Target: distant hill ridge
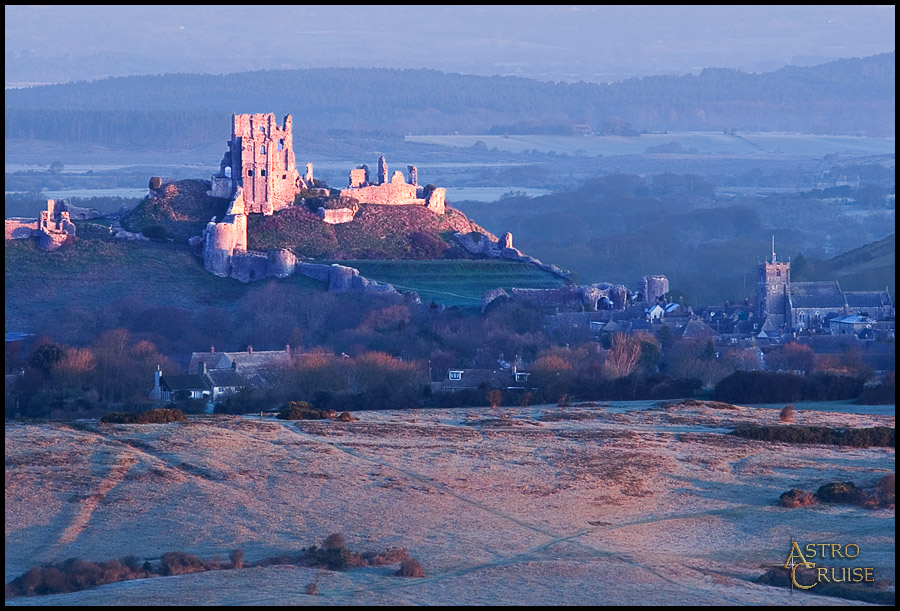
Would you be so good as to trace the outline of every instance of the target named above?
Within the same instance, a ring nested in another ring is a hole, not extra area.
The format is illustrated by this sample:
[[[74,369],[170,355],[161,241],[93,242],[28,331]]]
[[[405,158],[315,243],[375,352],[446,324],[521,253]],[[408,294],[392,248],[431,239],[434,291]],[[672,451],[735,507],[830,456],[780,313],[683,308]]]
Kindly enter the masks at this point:
[[[871,290],[888,286],[893,298],[895,286],[895,233],[882,239],[836,256],[826,261],[818,261],[810,262],[809,267],[800,274],[794,274],[798,280],[814,280],[821,281],[838,279],[842,290],[849,291]]]
[[[895,130],[895,53],[839,60],[812,67],[786,67],[770,73],[751,74],[731,69],[707,68],[698,75],[648,77],[609,84],[540,82],[526,78],[448,74],[433,70],[345,69],[271,70],[222,75],[178,74],[122,77],[6,91],[5,137],[119,145],[188,145],[208,142],[225,116],[264,105],[279,114],[293,114],[295,129],[371,131],[392,134],[488,133],[492,127],[504,125],[561,126],[590,125],[596,130],[611,119],[629,123],[636,130],[684,130],[719,131],[727,129],[892,136]]]

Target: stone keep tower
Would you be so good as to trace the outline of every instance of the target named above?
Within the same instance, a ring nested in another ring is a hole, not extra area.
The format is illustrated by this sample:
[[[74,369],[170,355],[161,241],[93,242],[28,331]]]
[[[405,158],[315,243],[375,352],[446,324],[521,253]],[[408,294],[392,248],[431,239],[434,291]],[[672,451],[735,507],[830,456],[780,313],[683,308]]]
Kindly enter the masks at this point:
[[[782,328],[790,319],[788,312],[790,289],[790,262],[777,262],[773,238],[771,262],[765,261],[759,264],[758,271],[757,301],[758,315],[769,318],[776,328]]]
[[[292,115],[287,115],[282,126],[278,125],[273,113],[263,114],[247,114],[233,115],[232,136],[218,173],[212,177],[211,196],[232,198],[238,187],[243,187],[245,213],[259,213],[270,215],[275,211],[291,205],[297,192],[306,185],[296,169],[292,141]]]

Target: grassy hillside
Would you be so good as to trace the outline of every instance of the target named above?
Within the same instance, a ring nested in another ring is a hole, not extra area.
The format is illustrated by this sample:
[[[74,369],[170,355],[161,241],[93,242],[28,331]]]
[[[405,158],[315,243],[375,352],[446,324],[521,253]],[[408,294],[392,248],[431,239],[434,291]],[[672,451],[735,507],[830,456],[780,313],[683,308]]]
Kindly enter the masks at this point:
[[[300,256],[335,259],[439,259],[448,255],[452,249],[453,256],[465,256],[464,252],[458,252],[448,240],[453,232],[486,231],[457,210],[448,207],[445,215],[438,216],[422,206],[398,206],[362,205],[353,222],[337,225],[329,225],[322,222],[319,217],[300,206],[294,206],[278,212],[271,216],[250,215],[248,225],[249,248],[253,250],[265,250],[273,248],[290,248]]]
[[[565,285],[566,281],[531,264],[501,260],[442,260],[438,261],[344,260],[339,263],[357,268],[363,276],[378,281],[391,283],[399,290],[416,290],[424,303],[431,301],[447,305],[479,305],[483,291],[495,288],[553,288]]]
[[[74,245],[51,253],[41,252],[31,240],[11,240],[5,242],[5,324],[7,329],[40,329],[41,322],[63,307],[81,308],[88,310],[101,307],[123,297],[135,297],[150,305],[183,307],[192,310],[209,307],[232,308],[238,300],[249,292],[262,289],[264,282],[246,286],[233,279],[215,277],[203,269],[201,260],[181,245],[121,241],[113,242],[77,239]],[[280,282],[288,282],[309,290],[325,290],[324,284],[302,276],[294,276]]]
[[[802,275],[804,279],[817,280],[826,280],[837,279],[844,290],[854,291],[883,289],[886,285],[893,296],[895,289],[895,233],[882,239],[844,253],[824,262],[817,262],[810,265],[810,270]]]
[[[148,225],[163,225],[175,240],[183,242],[193,236],[200,235],[208,222],[214,216],[221,219],[227,210],[228,200],[211,197],[206,194],[210,184],[206,181],[189,179],[176,182],[166,189],[166,195],[161,198],[149,198],[144,200],[122,220],[123,227],[134,232],[139,232]]]

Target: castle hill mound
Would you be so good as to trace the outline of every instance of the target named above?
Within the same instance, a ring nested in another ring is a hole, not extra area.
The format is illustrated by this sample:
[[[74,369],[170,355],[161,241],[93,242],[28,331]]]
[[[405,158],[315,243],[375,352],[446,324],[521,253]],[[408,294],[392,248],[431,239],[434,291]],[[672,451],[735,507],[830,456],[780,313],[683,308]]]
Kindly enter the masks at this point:
[[[423,206],[360,205],[351,222],[330,224],[298,202],[271,215],[248,214],[248,246],[249,250],[291,249],[298,257],[336,260],[347,259],[412,259],[471,258],[468,253],[453,243],[452,233],[479,231],[495,241],[495,236],[457,210],[447,206],[443,215],[437,215]],[[161,225],[175,242],[185,243],[189,238],[200,235],[212,216],[221,219],[226,215],[228,200],[208,195],[210,183],[200,180],[189,179],[161,184],[157,190],[151,187],[151,194],[121,220],[125,229],[138,233],[150,226]]]
[[[330,572],[296,565],[212,571],[110,584],[67,594],[7,599],[6,605],[289,605],[293,604],[374,605],[592,605],[596,604],[703,605],[859,604],[855,602],[754,582],[772,565],[784,565],[792,537],[802,544],[837,541],[859,545],[858,565],[823,559],[823,566],[872,566],[874,579],[894,581],[894,510],[842,505],[785,508],[778,499],[788,489],[814,490],[830,482],[853,482],[862,488],[894,471],[894,448],[846,448],[822,445],[790,445],[732,437],[726,432],[749,422],[777,425],[778,411],[748,407],[725,409],[697,404],[652,410],[653,402],[576,407],[577,412],[546,405],[503,409],[504,417],[492,408],[358,411],[356,422],[227,416],[189,416],[187,422],[166,424],[6,423],[5,572],[7,583],[36,565],[78,558],[97,562],[133,555],[156,566],[165,552],[180,551],[208,560],[240,548],[247,563],[298,551],[340,532],[351,550],[404,548],[421,563],[427,578],[407,580],[394,576],[395,566]],[[894,426],[894,417],[804,411],[798,415],[803,425],[846,427]],[[317,581],[318,597],[306,594],[306,584]],[[579,418],[553,419],[562,412]]]
[[[153,225],[161,225],[166,228],[167,234],[177,242],[186,242],[189,238],[200,234],[212,216],[223,217],[228,206],[228,200],[207,195],[209,184],[206,180],[187,179],[159,185],[158,189],[151,188],[151,195],[125,216],[121,222],[125,229],[138,233],[146,227]]]
[[[437,215],[422,206],[391,206],[362,204],[351,222],[332,225],[326,223],[302,206],[295,206],[275,212],[272,216],[251,215],[248,220],[248,247],[252,250],[287,248],[299,256],[330,259],[415,259],[468,258],[469,254],[449,241],[454,232],[468,233],[472,231],[479,231],[496,240],[489,232],[469,219],[460,211],[447,207],[444,215]]]

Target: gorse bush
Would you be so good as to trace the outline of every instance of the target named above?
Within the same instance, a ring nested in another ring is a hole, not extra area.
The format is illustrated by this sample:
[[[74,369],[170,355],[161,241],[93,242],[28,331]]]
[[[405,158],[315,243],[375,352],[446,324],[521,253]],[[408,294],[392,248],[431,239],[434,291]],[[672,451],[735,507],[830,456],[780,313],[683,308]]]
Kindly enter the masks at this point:
[[[329,417],[329,413],[324,411],[315,409],[312,404],[304,401],[293,401],[282,407],[277,416],[278,419],[289,420],[310,420],[325,419]]]
[[[60,563],[49,563],[32,568],[6,585],[6,597],[58,594],[77,591],[109,583],[150,576],[149,572],[136,567],[137,560],[132,556],[118,560],[111,560],[97,563],[80,559],[72,558]]]
[[[792,425],[788,426],[762,426],[750,424],[741,426],[734,430],[729,434],[744,438],[757,440],[797,444],[815,444],[834,445],[854,447],[895,447],[895,429],[888,427],[855,428],[836,428]]]
[[[420,578],[425,577],[424,569],[418,561],[412,558],[408,558],[401,563],[401,567],[395,574],[399,576]]]
[[[144,424],[157,423],[186,422],[187,418],[181,410],[177,409],[158,408],[139,413],[114,412],[104,415],[99,422],[105,423],[124,424]]]

